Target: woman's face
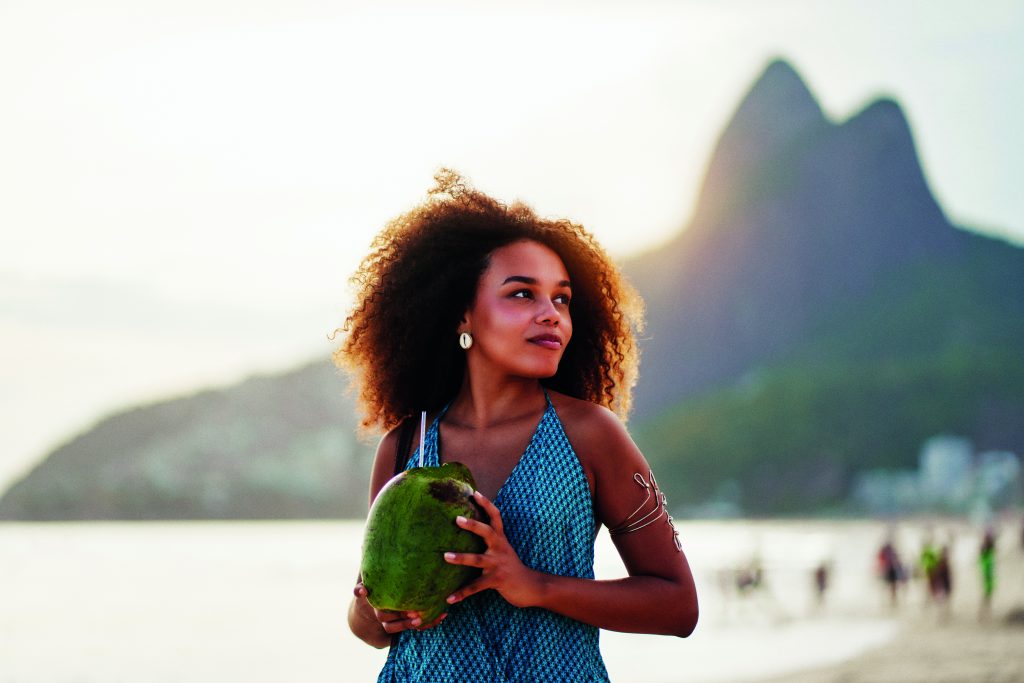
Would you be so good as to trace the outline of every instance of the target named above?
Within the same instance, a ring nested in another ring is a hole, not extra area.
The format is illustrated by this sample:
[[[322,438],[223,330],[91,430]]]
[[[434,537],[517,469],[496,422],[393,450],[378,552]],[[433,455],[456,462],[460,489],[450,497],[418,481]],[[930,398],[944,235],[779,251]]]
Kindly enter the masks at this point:
[[[481,370],[488,366],[504,374],[523,377],[540,378],[553,376],[573,332],[569,308],[572,291],[567,271],[559,256],[549,248],[534,241],[519,241],[492,251],[489,265],[481,276],[474,299],[458,332],[469,331],[475,342],[467,352],[470,369]]]

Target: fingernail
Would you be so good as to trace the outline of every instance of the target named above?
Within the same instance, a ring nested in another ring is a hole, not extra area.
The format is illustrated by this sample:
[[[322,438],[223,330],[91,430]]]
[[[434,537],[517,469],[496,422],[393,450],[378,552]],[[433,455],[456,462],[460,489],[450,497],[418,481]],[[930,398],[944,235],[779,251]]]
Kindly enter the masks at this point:
[[[457,516],[456,520],[458,524],[462,524],[466,522],[467,521],[466,517],[462,516]]]
[[[414,626],[418,626],[422,623],[421,619],[417,617],[411,621],[411,625]]]
[[[445,559],[450,561],[455,559],[455,553],[453,552],[447,552],[443,555]]]
[[[457,600],[455,595],[450,595],[446,600],[446,602],[450,604],[454,604]]]

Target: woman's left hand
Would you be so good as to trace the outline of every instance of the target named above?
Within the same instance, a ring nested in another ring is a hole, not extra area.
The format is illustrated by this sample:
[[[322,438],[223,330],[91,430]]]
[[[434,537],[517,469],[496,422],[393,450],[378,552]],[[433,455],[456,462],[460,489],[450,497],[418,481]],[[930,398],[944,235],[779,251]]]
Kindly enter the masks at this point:
[[[495,589],[511,604],[517,607],[528,607],[536,604],[540,585],[540,573],[525,566],[519,558],[504,533],[500,512],[495,505],[477,490],[474,495],[475,500],[490,518],[490,524],[461,517],[455,519],[458,526],[479,536],[485,541],[487,548],[483,554],[445,552],[445,559],[448,563],[481,568],[482,575],[448,597],[447,602],[453,604],[485,589]]]

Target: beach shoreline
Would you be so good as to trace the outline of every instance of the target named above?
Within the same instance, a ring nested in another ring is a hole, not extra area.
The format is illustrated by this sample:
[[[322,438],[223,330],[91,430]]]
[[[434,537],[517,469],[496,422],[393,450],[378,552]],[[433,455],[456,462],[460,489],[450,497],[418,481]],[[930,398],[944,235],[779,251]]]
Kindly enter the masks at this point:
[[[351,635],[343,621],[358,563],[362,524],[354,521],[0,524],[0,680],[27,683],[95,683],[131,679],[170,683],[186,680],[202,683],[244,678],[251,683],[273,683],[293,679],[299,665],[304,681],[375,680],[387,653],[369,647]],[[696,632],[688,638],[602,632],[601,647],[612,680],[621,683],[731,683],[759,681],[926,681],[909,669],[894,669],[893,660],[906,658],[932,681],[1024,681],[1019,669],[995,669],[989,660],[1021,657],[1024,630],[1005,629],[1000,621],[1017,601],[1024,605],[1024,558],[1015,522],[1008,523],[1000,542],[992,631],[974,629],[979,581],[975,562],[979,528],[945,519],[933,524],[939,539],[956,539],[953,618],[941,626],[920,605],[920,582],[911,582],[904,608],[892,613],[882,586],[873,573],[874,553],[890,526],[877,520],[738,520],[734,522],[690,521],[679,524],[700,588],[702,615]],[[759,559],[766,575],[761,589],[741,595],[730,576],[752,558]],[[626,573],[606,533],[598,541],[597,569],[602,577],[617,578]],[[826,601],[819,606],[813,597],[812,569],[824,558],[834,562]],[[938,655],[966,657],[973,669],[945,668],[951,675],[937,679],[931,664]],[[918,549],[922,527],[915,521],[896,530],[902,550]],[[917,647],[921,654],[901,656]]]
[[[759,679],[759,683],[1017,683],[1024,681],[1024,551],[1017,534],[1006,533],[997,560],[997,582],[990,610],[986,615],[981,612],[981,580],[976,567],[960,566],[951,602],[946,606],[908,600],[893,612],[902,624],[895,636],[888,641],[842,662]]]

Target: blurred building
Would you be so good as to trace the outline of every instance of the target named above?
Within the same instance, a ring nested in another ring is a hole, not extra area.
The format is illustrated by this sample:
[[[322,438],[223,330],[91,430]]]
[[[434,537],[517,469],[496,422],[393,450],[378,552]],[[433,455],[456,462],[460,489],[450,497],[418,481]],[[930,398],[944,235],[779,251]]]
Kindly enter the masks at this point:
[[[965,514],[981,519],[989,518],[996,511],[1015,504],[1022,499],[1024,486],[1020,458],[1014,453],[1006,451],[988,451],[975,454],[972,443],[967,439],[955,436],[942,435],[929,438],[922,446],[918,470],[874,470],[862,473],[855,481],[851,494],[852,504],[859,510],[873,514],[897,514],[911,512],[938,511]]]
[[[919,456],[919,468],[918,475],[919,493],[924,504],[942,507],[961,507],[968,501],[972,492],[972,445],[969,439],[960,437],[943,435],[929,438],[923,446]]]

